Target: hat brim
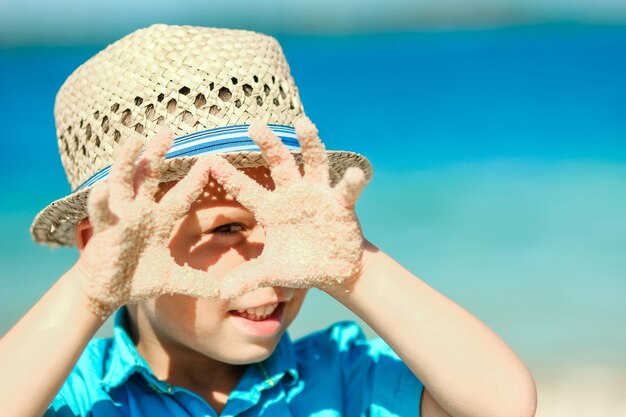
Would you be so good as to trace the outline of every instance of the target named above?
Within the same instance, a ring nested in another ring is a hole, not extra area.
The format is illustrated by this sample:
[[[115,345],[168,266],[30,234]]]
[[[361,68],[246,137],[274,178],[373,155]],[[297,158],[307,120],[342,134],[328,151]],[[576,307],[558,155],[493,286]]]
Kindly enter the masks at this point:
[[[31,226],[30,231],[32,237],[35,242],[50,246],[75,246],[75,237],[74,230],[79,221],[87,216],[87,199],[91,186],[68,195],[51,203],[37,214]],[[362,169],[367,179],[371,179],[373,173],[371,165],[365,156],[349,151],[332,151],[327,151],[329,166],[330,184],[334,185],[343,175],[346,169],[350,167],[358,167]],[[177,180],[183,177],[189,170],[197,156],[185,156],[165,160],[166,169],[162,172],[161,182]],[[237,168],[250,168],[268,165],[259,151],[244,151],[240,152],[221,153],[220,156],[224,157]],[[302,165],[302,153],[298,150],[291,151],[298,165]]]

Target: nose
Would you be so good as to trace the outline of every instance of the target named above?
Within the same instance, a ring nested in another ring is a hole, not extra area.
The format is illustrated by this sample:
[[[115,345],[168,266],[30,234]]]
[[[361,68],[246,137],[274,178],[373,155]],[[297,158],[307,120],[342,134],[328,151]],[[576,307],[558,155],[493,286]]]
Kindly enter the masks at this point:
[[[250,240],[263,244],[265,240],[265,232],[263,226],[258,223],[255,223],[255,224],[251,231],[249,238]]]
[[[279,300],[286,301],[290,301],[293,297],[295,290],[294,288],[282,287],[273,287],[273,288],[276,292],[278,299]]]
[[[262,253],[264,248],[265,242],[265,233],[263,227],[257,223],[250,229],[250,232],[243,246],[242,256],[247,260],[253,259],[259,257]]]
[[[266,301],[270,300],[274,300],[284,302],[292,301],[291,300],[294,296],[296,289],[287,287],[264,287],[258,288],[252,292],[256,298],[261,299]]]

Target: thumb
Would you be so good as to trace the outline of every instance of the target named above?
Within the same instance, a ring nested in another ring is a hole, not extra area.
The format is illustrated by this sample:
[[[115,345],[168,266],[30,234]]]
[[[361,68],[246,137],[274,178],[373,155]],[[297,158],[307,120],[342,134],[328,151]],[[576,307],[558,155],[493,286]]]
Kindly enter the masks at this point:
[[[187,265],[182,266],[176,265],[174,271],[167,284],[168,292],[171,293],[181,294],[198,298],[211,299],[219,299],[220,293],[219,282],[215,275],[208,271],[202,271],[191,267]]]
[[[357,167],[349,167],[346,171],[341,179],[334,188],[339,198],[346,207],[354,207],[359,196],[362,191],[367,184],[367,180],[363,171],[363,170]]]
[[[240,296],[247,292],[252,291],[262,286],[266,278],[266,272],[267,268],[262,256],[247,262],[232,270],[221,279],[220,286],[220,298],[225,299],[232,299]]]

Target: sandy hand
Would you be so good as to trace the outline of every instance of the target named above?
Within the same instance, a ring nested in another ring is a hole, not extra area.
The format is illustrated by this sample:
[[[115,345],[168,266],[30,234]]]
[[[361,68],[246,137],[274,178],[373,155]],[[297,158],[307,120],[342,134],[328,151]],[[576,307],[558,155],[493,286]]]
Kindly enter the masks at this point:
[[[233,298],[245,292],[266,286],[280,286],[300,288],[317,287],[322,288],[341,283],[354,277],[360,270],[363,251],[363,237],[354,209],[357,198],[367,182],[361,168],[350,167],[334,188],[330,186],[327,155],[314,124],[307,117],[302,117],[295,122],[296,134],[299,140],[304,160],[304,175],[302,176],[291,154],[269,127],[261,124],[252,124],[249,129],[249,136],[257,143],[270,168],[275,186],[273,191],[267,190],[219,156],[209,156],[211,174],[235,198],[253,213],[265,232],[265,241],[262,255],[243,264],[223,277],[220,292],[222,298]]]
[[[170,293],[177,293],[206,298],[216,298],[219,293],[217,281],[210,273],[179,265],[172,259],[168,244],[175,222],[183,217],[200,194],[208,181],[209,172],[207,158],[198,158],[189,172],[157,202],[154,197],[158,189],[160,169],[166,153],[173,143],[174,136],[170,128],[163,128],[148,144],[143,154],[135,164],[142,150],[142,141],[138,135],[129,137],[116,151],[108,180],[97,183],[90,192],[88,199],[88,213],[93,229],[93,234],[76,264],[84,278],[83,289],[90,301],[90,307],[100,317],[105,318],[121,305]]]

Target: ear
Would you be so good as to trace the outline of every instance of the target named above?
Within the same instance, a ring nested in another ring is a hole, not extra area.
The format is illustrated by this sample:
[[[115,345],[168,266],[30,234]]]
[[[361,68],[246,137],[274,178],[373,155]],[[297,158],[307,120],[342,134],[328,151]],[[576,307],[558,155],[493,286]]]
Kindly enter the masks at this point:
[[[93,234],[93,230],[88,218],[83,218],[78,224],[75,229],[75,239],[77,247],[80,253],[87,244]]]

